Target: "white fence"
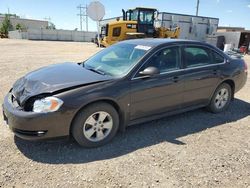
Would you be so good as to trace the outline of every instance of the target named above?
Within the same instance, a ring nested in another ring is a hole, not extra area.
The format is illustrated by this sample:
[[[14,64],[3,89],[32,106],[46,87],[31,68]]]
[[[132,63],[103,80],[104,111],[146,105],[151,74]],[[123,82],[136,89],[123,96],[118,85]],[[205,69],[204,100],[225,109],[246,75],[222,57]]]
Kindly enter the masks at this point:
[[[67,41],[86,42],[90,42],[95,38],[96,32],[87,32],[81,31],[61,30],[57,30],[39,29],[29,29],[25,32],[19,31],[10,31],[9,34],[9,38],[14,39],[19,39],[38,40],[43,40],[62,41]]]

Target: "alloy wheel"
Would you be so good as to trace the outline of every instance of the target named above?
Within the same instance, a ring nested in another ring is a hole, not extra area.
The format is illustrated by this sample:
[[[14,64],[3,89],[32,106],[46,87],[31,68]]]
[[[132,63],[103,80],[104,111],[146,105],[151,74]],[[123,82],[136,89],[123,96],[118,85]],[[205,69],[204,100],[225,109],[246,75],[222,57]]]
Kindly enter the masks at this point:
[[[215,98],[215,107],[218,109],[222,109],[227,103],[229,99],[229,91],[225,88],[223,88],[219,90]]]
[[[113,125],[113,120],[110,114],[106,112],[102,111],[98,111],[89,116],[85,122],[83,128],[83,132],[86,138],[89,140],[93,142],[97,142],[102,140],[106,138],[110,133],[112,129]]]

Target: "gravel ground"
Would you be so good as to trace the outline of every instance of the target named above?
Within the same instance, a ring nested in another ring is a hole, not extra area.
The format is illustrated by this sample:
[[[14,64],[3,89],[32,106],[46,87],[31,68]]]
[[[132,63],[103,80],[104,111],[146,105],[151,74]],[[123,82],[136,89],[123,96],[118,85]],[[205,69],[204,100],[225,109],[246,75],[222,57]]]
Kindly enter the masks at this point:
[[[4,125],[2,116],[0,116],[0,187],[111,187],[250,187],[250,84],[248,76],[248,81],[245,87],[236,94],[236,98],[227,112],[219,114],[211,114],[201,109],[170,117],[130,127],[123,133],[119,133],[111,143],[100,148],[92,149],[81,148],[72,140],[61,140],[41,142],[29,142],[16,138]],[[95,45],[88,43],[54,42],[15,40],[2,40],[0,42],[0,103],[4,102],[3,98],[15,80],[26,73],[37,68],[50,64],[67,61],[81,61],[98,51]],[[246,60],[250,68],[250,57],[246,56]]]

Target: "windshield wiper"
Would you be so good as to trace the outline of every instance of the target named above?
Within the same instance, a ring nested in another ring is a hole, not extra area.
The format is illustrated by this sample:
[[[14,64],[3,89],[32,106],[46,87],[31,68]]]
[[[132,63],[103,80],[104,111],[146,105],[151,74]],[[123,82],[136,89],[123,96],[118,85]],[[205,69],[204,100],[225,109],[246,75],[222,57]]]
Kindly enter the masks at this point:
[[[85,67],[86,69],[91,71],[102,75],[106,75],[106,73],[102,71],[92,68],[89,68]]]

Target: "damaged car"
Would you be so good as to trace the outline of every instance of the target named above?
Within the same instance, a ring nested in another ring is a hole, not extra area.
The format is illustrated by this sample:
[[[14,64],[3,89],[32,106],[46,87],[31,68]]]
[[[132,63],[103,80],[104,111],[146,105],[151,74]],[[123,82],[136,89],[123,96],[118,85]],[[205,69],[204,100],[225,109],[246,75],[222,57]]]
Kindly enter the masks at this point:
[[[235,93],[243,87],[247,78],[247,66],[243,59],[233,59],[215,47],[208,44],[194,41],[171,39],[135,39],[121,42],[102,50],[82,63],[65,63],[52,65],[33,71],[16,81],[4,99],[3,108],[4,119],[16,136],[29,140],[36,140],[67,136],[72,136],[81,146],[90,147],[100,146],[110,141],[116,134],[118,130],[124,131],[127,126],[198,108],[205,107],[211,112],[216,113],[226,110],[233,99]]]

